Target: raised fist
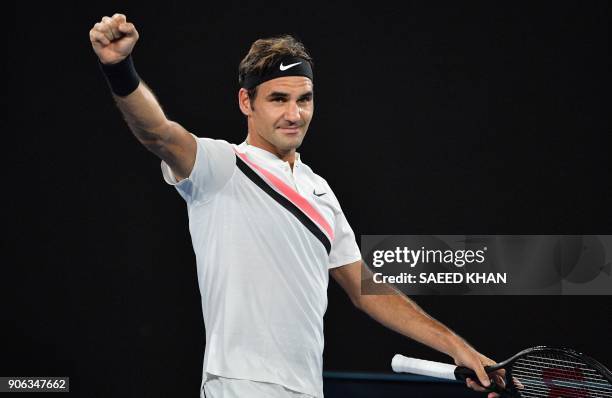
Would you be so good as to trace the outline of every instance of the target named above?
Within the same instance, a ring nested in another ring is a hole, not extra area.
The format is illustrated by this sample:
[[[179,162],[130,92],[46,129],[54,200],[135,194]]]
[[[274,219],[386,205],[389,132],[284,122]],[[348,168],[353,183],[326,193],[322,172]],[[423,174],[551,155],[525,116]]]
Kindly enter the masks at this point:
[[[112,17],[104,16],[100,22],[96,23],[89,33],[90,40],[95,53],[103,64],[114,64],[119,62],[129,56],[139,37],[137,30],[133,24],[126,22],[126,16],[122,14],[114,14]]]

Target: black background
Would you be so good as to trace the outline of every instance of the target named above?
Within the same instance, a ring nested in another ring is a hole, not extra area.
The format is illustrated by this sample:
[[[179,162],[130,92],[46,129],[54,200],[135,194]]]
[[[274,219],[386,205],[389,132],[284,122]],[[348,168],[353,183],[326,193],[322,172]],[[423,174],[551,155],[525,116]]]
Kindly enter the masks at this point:
[[[34,5],[30,2],[17,4],[5,71],[12,92],[2,100],[12,110],[2,122],[7,243],[2,262],[4,341],[0,362],[3,376],[71,376],[71,388],[81,396],[198,396],[205,338],[185,204],[175,191],[162,181],[158,160],[138,144],[123,121],[100,74],[87,31],[103,16],[124,12],[141,33],[133,55],[140,75],[154,90],[169,117],[199,135],[240,143],[246,135],[246,123],[237,106],[237,65],[255,38],[292,32],[305,43],[315,59],[315,116],[301,151],[304,161],[332,185],[357,236],[364,234],[611,234],[610,177],[608,2],[407,2],[401,6],[379,3],[250,2],[141,4],[112,2]],[[541,344],[571,346],[611,365],[612,300],[610,296],[538,297],[418,297],[414,301],[488,355],[500,360],[525,347]],[[353,308],[344,292],[331,280],[325,326],[325,370],[390,371],[390,359],[395,352],[444,361],[451,359],[387,330]]]

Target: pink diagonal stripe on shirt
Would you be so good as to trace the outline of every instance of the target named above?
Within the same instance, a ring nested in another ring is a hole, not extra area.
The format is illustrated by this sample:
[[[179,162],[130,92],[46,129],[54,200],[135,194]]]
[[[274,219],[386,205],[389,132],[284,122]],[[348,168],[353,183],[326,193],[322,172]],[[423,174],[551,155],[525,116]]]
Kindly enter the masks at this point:
[[[329,238],[333,241],[334,237],[333,230],[324,218],[306,199],[276,176],[270,172],[250,161],[245,153],[241,153],[234,149],[238,156],[255,169],[265,176],[268,181],[281,193],[304,213],[324,231],[326,232]]]

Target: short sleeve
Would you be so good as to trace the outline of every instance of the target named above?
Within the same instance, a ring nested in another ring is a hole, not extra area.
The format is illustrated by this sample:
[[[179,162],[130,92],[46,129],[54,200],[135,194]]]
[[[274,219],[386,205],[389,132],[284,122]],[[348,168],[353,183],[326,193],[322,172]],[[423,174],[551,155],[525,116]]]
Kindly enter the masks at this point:
[[[236,162],[235,155],[232,145],[223,140],[216,140],[208,138],[201,138],[193,136],[196,140],[196,157],[194,166],[189,177],[177,182],[176,177],[167,163],[162,160],[161,165],[162,174],[165,182],[174,187],[185,201],[189,204],[203,203],[209,200],[224,187],[231,177],[234,171]]]
[[[343,212],[341,212],[336,215],[334,234],[334,239],[329,256],[329,269],[334,268],[359,261],[361,258],[360,250],[356,242],[355,235],[346,218]]]
[[[336,205],[338,210],[335,215],[334,238],[329,256],[329,263],[328,268],[330,269],[356,262],[361,259],[361,253],[356,241],[355,235],[335,195],[325,180],[323,182],[330,193]]]

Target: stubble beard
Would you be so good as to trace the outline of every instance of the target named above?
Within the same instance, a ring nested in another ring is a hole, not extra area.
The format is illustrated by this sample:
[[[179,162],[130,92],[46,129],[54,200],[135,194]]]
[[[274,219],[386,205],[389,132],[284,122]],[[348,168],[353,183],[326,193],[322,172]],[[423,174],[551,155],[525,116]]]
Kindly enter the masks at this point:
[[[298,149],[302,144],[306,132],[304,132],[295,137],[289,136],[283,138],[282,133],[277,133],[281,135],[275,138],[276,143],[273,143],[279,151],[287,153]]]

